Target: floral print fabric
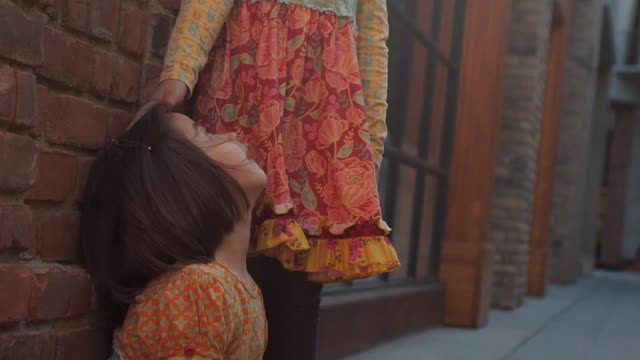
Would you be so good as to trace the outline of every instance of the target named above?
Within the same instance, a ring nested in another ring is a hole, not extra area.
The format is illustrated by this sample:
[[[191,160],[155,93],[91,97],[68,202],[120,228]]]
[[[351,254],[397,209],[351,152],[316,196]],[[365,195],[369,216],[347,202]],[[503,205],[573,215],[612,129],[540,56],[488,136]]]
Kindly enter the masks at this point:
[[[313,9],[333,12],[338,16],[346,16],[353,20],[354,5],[357,31],[357,56],[366,110],[365,114],[368,123],[374,162],[379,166],[382,159],[385,139],[387,135],[386,116],[388,50],[386,43],[388,36],[388,25],[386,0],[258,0],[268,2],[276,1],[296,7],[304,6]],[[239,19],[228,18],[235,0],[182,0],[182,4],[167,50],[161,80],[172,79],[183,81],[192,92],[199,75],[207,60],[212,46],[226,22],[233,23]],[[247,0],[236,0],[236,4]]]
[[[358,0],[275,0],[285,4],[298,5],[308,7],[320,11],[330,11],[335,13],[339,16],[354,18],[355,16]],[[266,1],[264,0],[250,0],[253,2]]]
[[[373,49],[386,56],[386,30],[378,31],[379,35],[368,37],[365,42],[358,40],[375,26],[360,25],[361,33],[356,35],[356,25],[352,19],[328,12],[280,1],[239,1],[229,10],[206,65],[202,71],[197,89],[195,118],[212,133],[235,132],[250,147],[251,155],[267,173],[268,181],[264,198],[256,212],[254,235],[257,251],[278,259],[287,269],[308,272],[313,281],[330,282],[362,278],[390,271],[399,265],[395,251],[386,236],[390,230],[381,218],[377,187],[376,165],[382,157],[382,142],[387,133],[384,124],[385,102],[376,100],[386,96],[386,69],[377,69],[387,60],[359,59],[359,48]],[[358,18],[373,22],[384,20],[378,27],[386,28],[386,7],[383,0],[358,1]],[[179,72],[175,64],[188,61],[172,61],[180,51],[168,54],[169,64],[164,76]],[[379,79],[365,78],[365,74],[376,75]],[[371,133],[373,123],[379,133]]]
[[[117,358],[129,360],[146,359],[159,359],[180,360],[184,359],[229,360],[261,360],[266,347],[267,333],[267,324],[261,295],[256,283],[245,283],[233,274],[225,265],[215,262],[210,264],[190,265],[175,273],[164,275],[150,284],[137,299],[136,303],[131,305],[124,325],[114,333],[114,345]]]

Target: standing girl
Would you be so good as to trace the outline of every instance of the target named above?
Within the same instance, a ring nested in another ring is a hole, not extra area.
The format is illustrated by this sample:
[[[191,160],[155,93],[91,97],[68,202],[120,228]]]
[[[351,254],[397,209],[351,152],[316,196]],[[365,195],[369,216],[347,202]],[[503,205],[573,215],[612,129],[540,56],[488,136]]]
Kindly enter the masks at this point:
[[[315,359],[321,284],[369,277],[390,271],[399,266],[397,256],[387,237],[390,230],[381,217],[376,181],[386,133],[385,125],[388,51],[385,43],[388,35],[386,0],[183,0],[167,51],[161,82],[152,96],[153,100],[177,105],[193,94],[195,98],[194,119],[213,134],[234,133],[249,146],[251,155],[267,173],[267,187],[254,215],[253,244],[260,256],[250,261],[252,272],[264,294],[270,333],[265,359]]]

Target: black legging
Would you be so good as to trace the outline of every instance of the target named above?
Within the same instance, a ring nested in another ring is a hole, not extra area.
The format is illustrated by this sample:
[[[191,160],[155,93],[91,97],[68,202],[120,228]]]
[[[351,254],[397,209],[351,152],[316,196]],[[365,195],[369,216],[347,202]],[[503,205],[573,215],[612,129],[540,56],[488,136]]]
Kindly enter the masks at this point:
[[[269,331],[267,349],[263,360],[317,360],[319,318],[319,308],[321,297],[322,285],[308,281],[306,273],[285,270],[276,260],[262,256],[250,258],[248,262],[249,271],[263,292]]]

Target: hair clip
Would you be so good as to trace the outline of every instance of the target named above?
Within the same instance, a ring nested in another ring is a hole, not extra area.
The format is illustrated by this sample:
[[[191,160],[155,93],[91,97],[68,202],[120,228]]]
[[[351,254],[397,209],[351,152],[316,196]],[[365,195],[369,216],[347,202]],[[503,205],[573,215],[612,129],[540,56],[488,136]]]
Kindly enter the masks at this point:
[[[145,148],[149,151],[152,151],[152,146],[139,143],[139,142],[129,140],[118,137],[112,138],[110,144],[109,149],[119,149],[119,153],[125,148],[136,148],[141,149]]]

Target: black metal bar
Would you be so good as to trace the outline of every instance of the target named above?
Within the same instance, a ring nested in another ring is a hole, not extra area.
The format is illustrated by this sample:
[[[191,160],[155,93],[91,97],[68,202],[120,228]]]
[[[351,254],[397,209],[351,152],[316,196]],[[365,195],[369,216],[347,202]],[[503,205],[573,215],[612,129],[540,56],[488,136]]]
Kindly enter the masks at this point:
[[[420,42],[422,44],[433,52],[438,60],[442,62],[445,66],[451,69],[455,69],[459,66],[456,63],[452,62],[445,52],[440,49],[437,42],[432,39],[437,37],[438,35],[432,33],[432,37],[423,33],[414,21],[402,11],[397,8],[393,1],[388,1],[388,13],[398,19],[403,25],[409,29],[412,33]]]
[[[385,145],[386,149],[400,148],[404,138],[406,118],[406,103],[413,53],[413,42],[406,43],[406,36],[402,28],[396,25],[395,18],[390,18],[390,39],[389,43],[390,53],[389,76],[389,108],[387,117],[392,121],[387,121],[389,133],[389,139]],[[394,161],[387,161],[388,171],[387,173],[383,215],[393,229],[395,220],[394,214],[397,202],[398,185],[400,169],[398,163]],[[416,5],[416,0],[409,0],[404,3],[409,13],[415,13]],[[389,274],[385,273],[381,276],[384,282],[389,282]],[[390,238],[393,242],[393,232]],[[387,149],[386,154],[391,154]]]
[[[419,128],[418,155],[420,159],[426,159],[428,154],[428,148],[432,119],[434,98],[433,94],[435,89],[437,64],[435,53],[430,51],[427,57],[427,68],[425,74],[425,90],[421,121]],[[417,170],[414,196],[410,237],[410,245],[408,269],[408,275],[413,278],[417,278],[417,271],[418,253],[420,249],[420,234],[424,204],[424,200],[426,189],[425,180],[426,172],[419,168]],[[442,0],[434,0],[432,9],[431,32],[434,38],[439,38],[441,25],[442,5]]]
[[[403,32],[391,20],[390,27],[390,40],[389,45],[390,49],[389,100],[388,118],[389,138],[388,144],[385,145],[386,153],[390,153],[389,149],[400,148],[404,138],[406,117],[406,95],[410,74],[413,51],[413,46],[407,46]],[[392,228],[394,225],[394,215],[397,197],[397,188],[399,177],[399,164],[394,161],[388,161],[388,177],[386,181],[385,197],[383,215]],[[415,0],[408,2],[411,10],[415,10]]]
[[[439,278],[440,261],[445,227],[448,196],[448,179],[439,179],[438,184],[433,231],[430,253],[429,270],[429,275]],[[456,71],[452,71],[448,77],[447,91],[445,103],[445,119],[442,138],[443,142],[440,155],[440,165],[450,170],[451,157],[453,141],[453,132],[457,112],[458,98],[458,90],[460,74],[459,69]],[[465,22],[466,0],[456,0],[454,11],[454,23],[451,54],[452,58],[459,64],[461,60],[462,48],[464,40]]]
[[[385,154],[388,158],[389,161],[396,161],[403,164],[408,165],[412,167],[420,170],[430,175],[438,177],[444,177],[448,176],[448,171],[445,169],[432,164],[429,164],[427,160],[421,159],[420,157],[409,154],[398,149],[391,145],[387,145],[385,148]]]

